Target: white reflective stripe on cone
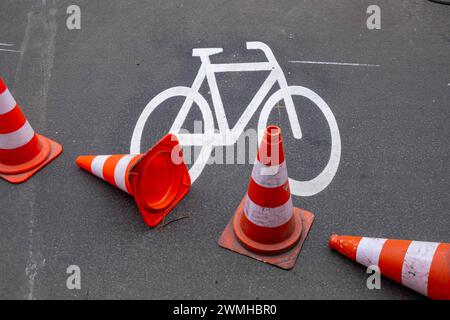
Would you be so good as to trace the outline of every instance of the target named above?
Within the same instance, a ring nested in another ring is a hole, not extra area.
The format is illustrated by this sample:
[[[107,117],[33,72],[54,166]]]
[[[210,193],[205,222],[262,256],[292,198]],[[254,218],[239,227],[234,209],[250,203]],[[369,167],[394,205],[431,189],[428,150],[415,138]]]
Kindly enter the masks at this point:
[[[432,261],[434,255],[439,243],[415,241],[412,241],[407,250],[404,260],[402,271],[402,284],[424,295],[428,295],[428,279]]]
[[[93,160],[91,166],[91,170],[93,174],[101,178],[102,179],[104,179],[103,168],[104,170],[104,164],[106,161],[110,156],[108,155],[103,155],[101,156],[96,156]]]
[[[367,267],[372,266],[378,266],[380,253],[387,239],[375,238],[367,238],[363,237],[359,243],[356,254],[356,261],[361,264]]]
[[[258,184],[263,187],[272,188],[279,187],[285,184],[288,179],[288,175],[286,165],[286,161],[284,161],[279,165],[271,166],[267,166],[260,162],[261,161],[256,160],[253,167],[252,176],[253,180]]]
[[[262,207],[253,202],[247,194],[246,198],[245,207],[244,211],[248,219],[255,224],[262,227],[276,227],[280,226],[284,224],[290,220],[293,214],[293,206],[291,197],[284,205],[274,208]]]
[[[10,112],[17,104],[15,100],[8,89],[7,89],[2,93],[0,95],[0,115],[3,114]]]
[[[135,156],[136,155],[124,155],[118,162],[115,169],[114,174],[115,183],[117,187],[128,193],[132,192],[126,188],[126,171],[128,166],[131,161]]]
[[[0,134],[0,149],[16,149],[21,147],[27,144],[33,138],[35,134],[33,129],[27,120],[24,125],[19,129],[13,132],[6,134]]]

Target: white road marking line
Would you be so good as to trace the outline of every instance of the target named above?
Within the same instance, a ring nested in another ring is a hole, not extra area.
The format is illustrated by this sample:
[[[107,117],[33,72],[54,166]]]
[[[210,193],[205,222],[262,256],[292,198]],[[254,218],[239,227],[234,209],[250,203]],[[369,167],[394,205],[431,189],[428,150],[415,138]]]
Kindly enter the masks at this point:
[[[0,48],[0,51],[10,52],[14,52],[19,53],[22,51],[10,49],[4,49]]]
[[[0,46],[10,46],[8,47],[15,46],[13,44],[5,43],[0,43]]]
[[[355,66],[374,67],[380,67],[380,65],[374,64],[366,64],[354,63],[334,62],[314,61],[293,60],[292,61],[291,59],[290,63],[294,63],[311,64],[331,65],[351,66]]]
[[[28,48],[38,43],[42,59],[40,62],[40,71],[38,76],[40,85],[32,92],[36,92],[40,98],[33,107],[40,111],[40,123],[45,126],[46,120],[47,98],[53,64],[57,24],[56,19],[57,9],[51,4],[46,5],[46,1],[42,1],[42,5],[35,8],[28,12],[27,17],[27,22],[23,39],[20,46],[19,57],[14,78],[16,84],[19,80],[20,76],[31,76],[28,74],[23,74],[21,70],[23,63],[28,56],[24,56]],[[28,287],[27,300],[34,300],[36,278],[39,277],[39,271],[45,264],[45,258],[42,257],[41,253],[35,245],[35,238],[34,231],[38,212],[34,205],[29,212],[29,234],[28,238],[29,246],[28,250],[29,254],[26,264],[26,277],[28,281]]]

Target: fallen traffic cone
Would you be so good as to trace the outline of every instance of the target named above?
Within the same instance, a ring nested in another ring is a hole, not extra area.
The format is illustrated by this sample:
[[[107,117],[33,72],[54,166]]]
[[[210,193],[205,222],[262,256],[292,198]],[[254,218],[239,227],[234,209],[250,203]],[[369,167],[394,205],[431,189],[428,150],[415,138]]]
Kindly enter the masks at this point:
[[[362,237],[356,236],[344,236],[332,235],[329,241],[330,248],[334,249],[351,259],[367,267],[372,266],[378,266],[381,274],[390,278],[420,293],[433,299],[441,299],[450,300],[450,243],[440,243],[404,240],[398,240]]]
[[[91,156],[79,156],[76,161],[78,166],[97,176],[111,184],[130,194],[134,197],[145,223],[151,227],[157,226],[163,219],[188,192],[191,185],[190,177],[186,166],[183,160],[182,150],[175,135],[168,134],[143,155],[113,155]]]
[[[0,177],[12,183],[21,183],[27,180],[37,172],[61,154],[62,148],[59,144],[41,135],[35,133],[32,127],[23,114],[15,100],[1,78],[0,79]]]
[[[289,185],[287,169],[284,154],[280,128],[276,126],[268,126],[259,149],[248,188],[248,193],[241,202],[233,217],[225,229],[219,240],[219,245],[225,248],[278,267],[285,269],[292,269],[294,265],[314,219],[314,215],[310,212],[293,207]]]

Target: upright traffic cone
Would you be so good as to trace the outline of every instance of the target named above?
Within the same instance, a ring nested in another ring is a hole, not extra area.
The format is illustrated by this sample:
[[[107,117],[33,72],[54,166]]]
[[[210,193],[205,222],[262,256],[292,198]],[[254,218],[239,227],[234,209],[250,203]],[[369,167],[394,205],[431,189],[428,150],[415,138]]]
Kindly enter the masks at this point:
[[[294,266],[314,219],[314,215],[310,212],[293,207],[291,196],[280,128],[276,126],[268,126],[266,130],[258,152],[251,176],[247,194],[241,202],[233,217],[225,229],[219,240],[219,245],[225,248],[275,266],[285,269],[292,269]]]
[[[367,267],[372,266],[378,266],[381,274],[390,278],[432,299],[441,299],[450,300],[450,243],[442,243],[428,242],[405,240],[398,240],[352,236],[346,236],[332,235],[329,241],[330,248],[336,250],[347,257]]]
[[[12,183],[20,183],[24,182],[62,153],[62,148],[59,144],[41,135],[36,134],[2,79],[0,77],[0,177]]]
[[[83,156],[78,157],[76,161],[78,166],[126,192],[132,195],[146,224],[152,227],[157,226],[163,219],[188,192],[191,185],[190,177],[186,166],[183,160],[182,150],[175,135],[168,134],[143,155],[117,155]]]

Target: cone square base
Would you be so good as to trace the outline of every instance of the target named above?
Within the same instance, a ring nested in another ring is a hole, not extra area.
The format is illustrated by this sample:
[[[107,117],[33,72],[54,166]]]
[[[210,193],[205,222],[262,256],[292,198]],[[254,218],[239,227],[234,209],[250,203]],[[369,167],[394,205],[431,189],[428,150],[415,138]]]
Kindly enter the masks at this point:
[[[182,152],[177,137],[171,134],[167,134],[133,165],[130,171],[129,176],[132,193],[145,223],[150,227],[155,227],[160,224],[163,220],[186,195],[189,191],[191,186],[191,179],[186,165],[182,157]],[[180,162],[175,163],[172,159],[174,152],[179,152],[180,158]]]
[[[169,207],[162,211],[155,214],[147,211],[140,203],[140,201],[134,197],[144,221],[149,227],[153,228],[159,225],[164,219],[174,208],[188,193],[190,190],[190,183],[183,183],[180,187],[179,192],[173,202]],[[187,172],[184,177],[184,180],[190,179],[190,178]]]
[[[35,159],[31,160],[27,165],[34,168],[20,173],[10,174],[2,172],[2,167],[0,164],[0,177],[11,183],[16,184],[22,183],[26,181],[43,168],[51,162],[62,153],[62,146],[56,142],[44,136],[37,134],[38,138],[41,140],[44,149],[49,149],[44,151],[50,152],[48,154],[42,162],[33,167],[33,161],[37,161]]]
[[[243,210],[244,210],[245,196],[236,211],[220,237],[218,243],[221,247],[260,261],[269,264],[276,266],[282,269],[289,270],[294,267],[299,254],[314,221],[314,213],[294,207],[294,215],[300,216],[302,223],[302,232],[299,240],[289,251],[276,255],[263,255],[255,253],[249,250],[244,246],[241,243],[236,236],[233,227],[233,221],[234,215]]]

